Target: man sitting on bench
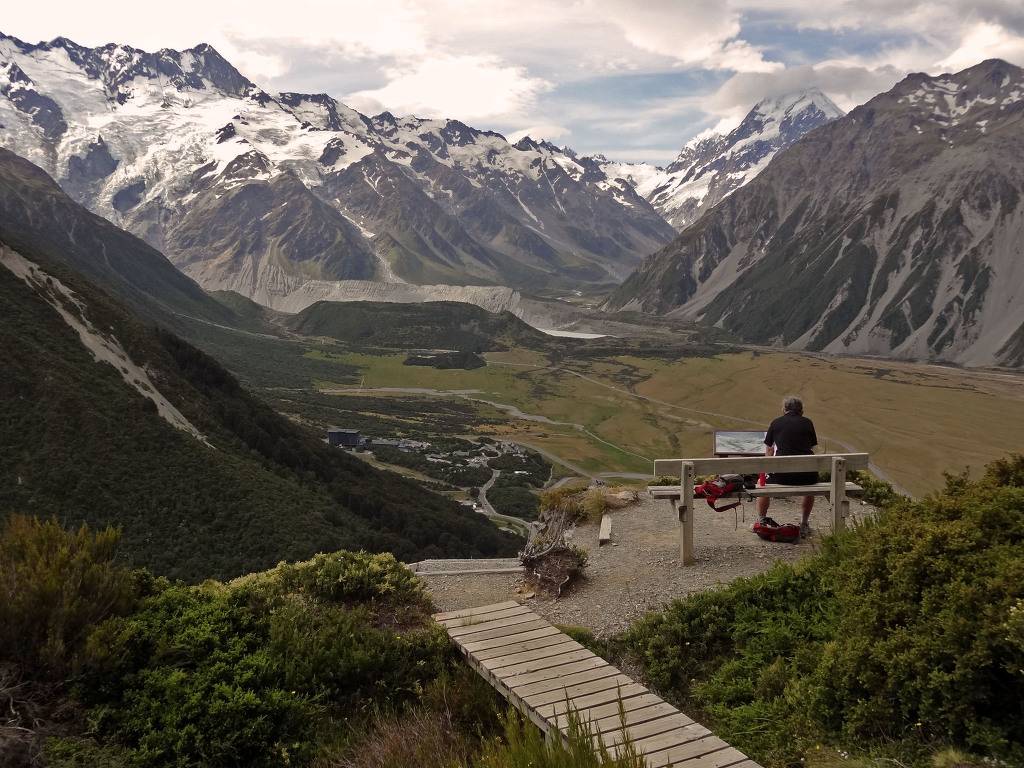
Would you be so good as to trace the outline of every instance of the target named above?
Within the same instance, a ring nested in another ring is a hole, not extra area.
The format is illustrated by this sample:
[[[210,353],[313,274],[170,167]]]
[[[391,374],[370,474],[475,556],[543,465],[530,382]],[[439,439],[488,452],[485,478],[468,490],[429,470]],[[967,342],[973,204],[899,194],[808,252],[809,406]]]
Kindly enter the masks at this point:
[[[811,455],[817,443],[817,439],[813,422],[803,415],[803,405],[801,399],[795,396],[786,396],[783,402],[783,415],[772,421],[764,438],[766,456]],[[767,483],[785,485],[812,485],[818,482],[817,471],[804,473],[773,473],[768,476]],[[809,518],[814,502],[814,497],[810,495],[802,497],[802,510],[801,537],[810,536]],[[761,497],[756,500],[759,518],[764,519],[767,515],[770,504],[770,497]]]

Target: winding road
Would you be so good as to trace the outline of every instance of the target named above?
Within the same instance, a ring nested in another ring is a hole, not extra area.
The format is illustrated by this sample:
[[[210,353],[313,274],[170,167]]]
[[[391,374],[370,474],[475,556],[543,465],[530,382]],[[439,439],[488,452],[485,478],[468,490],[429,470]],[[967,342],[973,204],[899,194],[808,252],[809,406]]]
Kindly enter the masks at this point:
[[[477,511],[490,519],[499,527],[509,527],[520,531],[525,530],[528,542],[539,526],[536,521],[529,521],[519,518],[498,513],[487,498],[487,492],[494,484],[502,472],[492,468],[492,474],[490,479],[480,487],[478,500],[482,508]]]

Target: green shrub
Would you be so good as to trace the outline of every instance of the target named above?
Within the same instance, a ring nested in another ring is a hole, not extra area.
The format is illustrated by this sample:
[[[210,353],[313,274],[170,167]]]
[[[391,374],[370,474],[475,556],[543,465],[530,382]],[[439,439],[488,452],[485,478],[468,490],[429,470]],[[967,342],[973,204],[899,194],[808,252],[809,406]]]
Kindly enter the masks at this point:
[[[47,768],[95,768],[99,766],[103,768],[131,768],[129,757],[124,750],[114,745],[101,745],[91,739],[71,737],[55,737],[46,740],[42,753]]]
[[[982,481],[972,482],[964,476],[950,477],[945,491],[915,502],[901,497],[856,530],[824,540],[822,553],[795,565],[779,565],[766,574],[738,581],[723,589],[690,597],[640,621],[624,637],[625,645],[641,662],[655,686],[708,718],[715,731],[769,765],[796,765],[805,751],[821,740],[873,749],[898,749],[922,761],[931,744],[945,744],[1016,763],[1024,761],[1024,530],[1024,458],[1017,456],[991,466]]]
[[[310,732],[317,712],[311,693],[287,688],[277,668],[279,662],[269,644],[270,618],[257,606],[251,606],[231,591],[174,586],[145,601],[135,614],[103,623],[89,639],[87,672],[80,688],[80,697],[92,707],[90,713],[96,732],[130,747],[136,765],[276,766],[287,760],[299,762],[308,757]]]
[[[275,569],[226,586],[212,581],[200,587],[166,586],[142,602],[135,613],[103,623],[90,635],[79,693],[89,710],[95,732],[128,748],[134,765],[270,766],[307,764],[315,755],[321,726],[376,707],[400,708],[417,697],[442,671],[451,653],[445,634],[438,628],[417,629],[429,605],[417,580],[391,556],[341,552],[293,565],[281,564]]]
[[[352,605],[358,603],[380,604],[427,610],[429,603],[420,580],[392,555],[342,551],[328,554],[319,554],[307,562],[280,565],[268,574],[273,578],[277,578],[284,591],[296,591],[316,600],[339,605]]]
[[[110,616],[126,612],[133,604],[138,586],[132,572],[115,563],[119,533],[110,527],[95,533],[85,524],[76,531],[66,531],[56,520],[42,521],[32,517],[13,515],[6,519],[0,532],[0,659],[15,662],[27,669],[47,672],[48,676],[59,676],[71,668],[93,625]]]
[[[311,611],[300,603],[290,602],[276,609],[271,619],[269,657],[275,675],[286,689],[308,691],[323,703],[347,709],[365,708],[377,703],[398,707],[421,694],[425,684],[440,674],[449,651],[447,635],[438,627],[400,634],[372,626],[366,609]]]
[[[862,487],[863,491],[861,495],[862,499],[876,507],[884,507],[899,500],[903,497],[894,490],[891,484],[883,480],[879,479],[869,472],[865,471],[857,471],[850,473],[849,479]]]

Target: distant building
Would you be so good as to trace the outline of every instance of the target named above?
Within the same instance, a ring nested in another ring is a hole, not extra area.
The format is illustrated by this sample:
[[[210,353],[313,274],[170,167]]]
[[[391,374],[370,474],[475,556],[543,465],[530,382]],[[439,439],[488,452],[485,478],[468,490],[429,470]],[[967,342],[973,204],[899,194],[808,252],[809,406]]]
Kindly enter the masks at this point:
[[[359,430],[349,429],[329,428],[327,434],[328,442],[331,446],[347,448],[355,448],[362,447],[365,443],[364,437],[362,438]]]

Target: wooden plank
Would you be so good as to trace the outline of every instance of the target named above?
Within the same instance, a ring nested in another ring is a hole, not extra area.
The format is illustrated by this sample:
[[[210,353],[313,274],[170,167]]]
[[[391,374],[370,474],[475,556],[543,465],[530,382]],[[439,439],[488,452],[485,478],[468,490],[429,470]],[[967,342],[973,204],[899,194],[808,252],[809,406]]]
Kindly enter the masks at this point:
[[[531,631],[553,626],[542,619],[536,618],[536,619],[518,624],[499,627],[488,630],[480,631],[473,633],[469,636],[461,637],[460,644],[464,647],[483,641]]]
[[[655,498],[674,499],[681,498],[682,493],[681,486],[648,486],[648,493]]]
[[[673,712],[643,723],[613,730],[602,734],[595,734],[594,739],[599,739],[606,747],[611,748],[625,741],[627,738],[635,744],[639,741],[677,729],[697,724],[690,717],[680,712],[674,711]]]
[[[869,453],[852,453],[848,454],[822,454],[802,456],[711,458],[661,459],[654,461],[654,477],[664,476],[681,477],[682,462],[691,462],[694,466],[696,475],[737,473],[742,474],[752,474],[762,472],[796,472],[829,471],[833,456],[840,456],[846,460],[848,470],[860,470],[867,469],[869,464]]]
[[[469,625],[450,628],[448,633],[456,640],[462,638],[464,642],[468,642],[467,637],[478,633],[500,628],[514,626],[535,621],[534,615],[526,611],[513,616],[509,616]]]
[[[480,627],[480,625],[507,618],[532,614],[530,610],[522,606],[517,607],[495,612],[490,614],[469,616],[452,619],[442,623],[442,624],[449,632],[467,627]]]
[[[632,745],[637,752],[644,755],[656,753],[671,748],[677,748],[694,741],[713,735],[710,730],[694,722],[682,727],[678,727],[672,731],[643,738],[633,740]]]
[[[486,668],[492,671],[496,671],[504,667],[515,667],[522,663],[553,658],[559,655],[579,650],[585,650],[581,645],[566,637],[564,641],[557,645],[536,650],[531,650],[519,653],[514,653],[480,661]]]
[[[530,684],[556,680],[562,675],[570,675],[587,670],[595,670],[607,668],[615,669],[603,659],[592,654],[578,661],[567,662],[560,665],[531,672],[522,673],[517,675],[502,677],[502,682],[513,689]]]
[[[562,634],[556,627],[541,621],[536,621],[497,629],[482,633],[485,637],[478,639],[478,635],[471,635],[471,642],[461,643],[463,650],[469,652],[485,651],[493,648],[552,635]]]
[[[557,702],[574,701],[579,697],[589,694],[593,694],[608,690],[612,690],[633,684],[630,678],[620,673],[620,674],[584,682],[566,685],[552,690],[525,695],[515,692],[526,704],[536,707]]]
[[[592,732],[602,734],[616,731],[624,726],[629,727],[646,723],[674,713],[679,712],[672,705],[651,694],[652,699],[641,706],[635,706],[631,709],[627,708],[624,722],[617,708],[611,712],[589,722]],[[567,716],[559,716],[559,723],[564,719],[567,725]],[[633,702],[646,697],[637,697],[628,701]]]
[[[590,658],[594,656],[590,651],[581,648],[580,650],[573,650],[559,655],[532,660],[501,669],[498,677],[503,680],[509,677],[525,673],[543,670],[571,662]]]
[[[743,490],[742,495],[756,498],[765,496],[778,498],[789,497],[801,497],[806,495],[823,496],[829,496],[832,489],[831,483],[816,483],[818,484],[796,486],[790,485],[771,484],[761,487]],[[651,486],[648,491],[653,498],[675,500],[682,497],[681,487],[675,486]],[[845,484],[847,494],[860,494],[864,489],[857,484],[849,481]],[[742,494],[729,494],[726,498],[738,497]]]
[[[687,761],[702,757],[731,748],[726,742],[712,734],[681,745],[647,755],[648,765],[657,768],[670,765],[674,766],[683,765]],[[734,762],[746,757],[737,751],[739,757],[733,760]],[[704,768],[704,761],[692,764]]]
[[[652,719],[675,709],[658,697],[650,692],[621,701],[621,703],[627,714],[627,725],[630,721],[629,713],[640,710],[653,710],[649,712],[641,712],[631,721],[636,722]],[[598,721],[606,720],[610,730],[615,727],[617,722],[621,722],[619,705],[619,701],[608,703],[576,711],[581,722],[593,724]],[[569,722],[569,714],[563,713],[554,717],[554,726],[560,730],[565,730]],[[655,710],[654,705],[664,704],[666,709],[660,710]],[[596,728],[600,733],[600,724]]]
[[[477,660],[482,662],[494,659],[507,657],[529,651],[537,651],[562,646],[571,640],[561,633],[533,639],[478,652],[472,654]]]
[[[569,686],[615,676],[622,674],[617,668],[611,665],[607,664],[596,668],[586,669],[579,672],[559,676],[541,681],[515,686],[509,686],[516,695],[525,698],[535,694],[563,688]]]
[[[439,623],[443,623],[449,620],[474,615],[481,615],[496,611],[519,606],[520,604],[514,601],[506,601],[501,603],[493,604],[472,608],[434,614],[432,618]]]
[[[683,462],[681,466],[681,475],[682,497],[678,511],[680,528],[680,561],[685,566],[695,564],[693,523],[694,519],[694,501],[693,486],[695,471],[693,464],[689,462]]]
[[[829,496],[832,508],[833,520],[833,533],[843,530],[845,526],[845,520],[849,504],[846,498],[846,482],[847,464],[846,460],[840,457],[834,457],[832,461],[831,476],[831,491]]]
[[[581,696],[568,701],[562,700],[536,707],[536,711],[544,718],[549,719],[572,710],[581,711],[607,704],[615,703],[649,693],[648,688],[636,683],[628,683],[628,684],[596,693]]]
[[[599,536],[598,540],[599,546],[603,545],[611,541],[611,532],[612,520],[610,515],[606,513],[602,517],[600,525]]]
[[[533,613],[529,609],[521,605],[515,606],[485,614],[473,614],[461,617],[450,619],[440,622],[445,629],[450,631],[464,627],[477,626],[481,624],[496,620],[513,616]]]
[[[802,486],[769,484],[763,487],[753,489],[743,492],[753,498],[765,496],[770,497],[800,497],[808,495],[819,496],[830,496],[832,489],[832,483],[820,483],[811,485]],[[845,482],[845,489],[847,493],[860,493],[863,489],[858,485],[852,482]]]
[[[676,750],[670,750],[666,753],[659,753],[659,755],[668,755],[668,762],[662,762],[665,758],[660,756],[654,759],[647,755],[648,767],[653,768],[729,768],[746,762],[750,759],[739,750],[727,745],[724,748],[692,758],[675,759],[671,757]],[[679,749],[685,750],[687,745],[685,745]]]

